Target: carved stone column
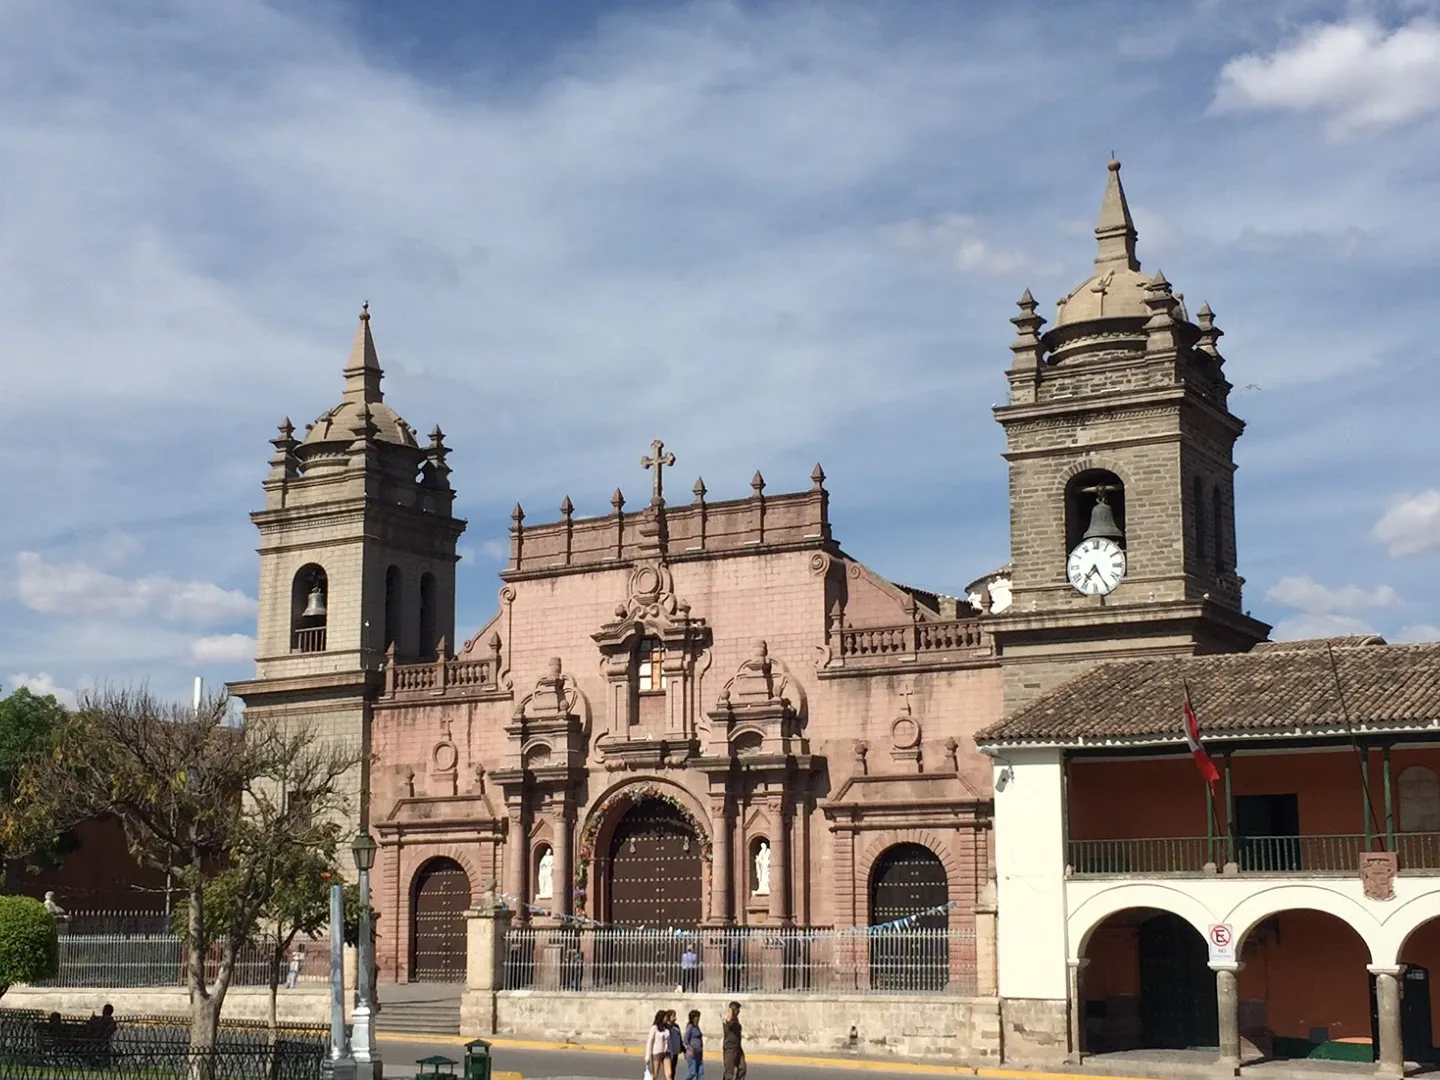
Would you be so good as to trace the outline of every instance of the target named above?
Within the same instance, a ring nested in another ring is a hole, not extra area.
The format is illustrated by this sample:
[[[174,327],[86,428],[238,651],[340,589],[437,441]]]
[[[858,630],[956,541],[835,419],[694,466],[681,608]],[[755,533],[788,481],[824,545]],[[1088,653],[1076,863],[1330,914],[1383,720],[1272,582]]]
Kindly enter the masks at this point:
[[[527,913],[525,905],[528,901],[526,890],[526,862],[528,855],[523,818],[523,807],[513,804],[509,809],[505,850],[505,890],[508,902],[513,904],[518,921],[525,921]]]
[[[1403,1076],[1403,1040],[1401,1020],[1401,1010],[1400,977],[1404,968],[1369,967],[1369,971],[1376,977],[1376,1001],[1378,1017],[1378,1043],[1375,1076],[1395,1079]]]
[[[1240,1065],[1239,1001],[1238,994],[1238,965],[1215,966],[1218,1015],[1218,1032],[1221,1068],[1228,1074],[1237,1076]]]
[[[792,921],[790,902],[790,865],[789,853],[791,832],[787,818],[787,800],[782,797],[775,809],[775,826],[772,831],[771,850],[769,917],[770,921],[784,925]]]
[[[574,875],[573,830],[572,819],[567,797],[560,803],[556,834],[557,887],[556,898],[556,910],[558,914],[567,916],[573,913]]]
[[[729,923],[733,921],[731,902],[732,890],[731,882],[733,861],[731,850],[731,821],[726,800],[722,799],[714,807],[714,830],[712,864],[711,920],[716,923]]]

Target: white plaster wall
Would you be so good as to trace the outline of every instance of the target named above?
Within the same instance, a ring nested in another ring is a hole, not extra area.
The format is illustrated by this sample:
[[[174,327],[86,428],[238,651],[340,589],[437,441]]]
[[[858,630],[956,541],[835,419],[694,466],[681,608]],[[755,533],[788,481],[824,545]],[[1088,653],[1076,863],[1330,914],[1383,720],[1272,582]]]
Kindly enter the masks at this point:
[[[1069,959],[1081,956],[1087,935],[1109,915],[1128,908],[1145,907],[1169,911],[1190,921],[1203,936],[1213,922],[1232,925],[1238,942],[1243,945],[1244,935],[1260,921],[1284,910],[1308,909],[1330,913],[1353,927],[1370,948],[1372,966],[1394,967],[1406,938],[1424,923],[1440,915],[1440,874],[1397,877],[1394,900],[1380,901],[1365,898],[1358,872],[1353,875],[1326,877],[1255,876],[1229,877],[1214,875],[1179,877],[1149,877],[1073,879],[1066,884]],[[1004,988],[1005,956],[1004,911],[1002,898],[1001,919],[1001,995],[1010,996]],[[997,848],[1003,842],[997,825]],[[1002,863],[997,849],[997,866]]]
[[[1066,999],[1068,990],[1066,897],[1064,873],[1063,814],[1063,777],[1059,750],[1014,750],[994,760],[995,804],[995,858],[998,913],[998,976],[1000,997],[1013,999]],[[1008,767],[1012,773],[1002,785],[1002,775]]]

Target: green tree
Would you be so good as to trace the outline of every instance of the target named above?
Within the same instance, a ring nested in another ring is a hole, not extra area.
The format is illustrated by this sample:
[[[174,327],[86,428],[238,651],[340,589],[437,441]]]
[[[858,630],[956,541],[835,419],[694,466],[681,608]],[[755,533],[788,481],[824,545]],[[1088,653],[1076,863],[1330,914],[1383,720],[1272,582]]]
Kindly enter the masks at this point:
[[[159,701],[148,690],[104,689],[86,695],[58,726],[50,754],[26,759],[15,781],[13,802],[0,808],[0,844],[25,851],[33,840],[100,814],[113,814],[123,825],[132,853],[145,864],[177,871],[187,910],[183,934],[191,1009],[191,1049],[197,1051],[192,1077],[209,1077],[220,1014],[239,953],[282,888],[284,868],[305,853],[332,852],[338,835],[336,821],[349,813],[342,777],[361,763],[358,755],[338,748],[302,727],[283,728],[269,719],[253,720],[242,728],[232,723],[228,698],[214,696],[196,709]],[[219,953],[213,981],[206,978],[206,959],[212,948]],[[207,885],[219,912],[207,914]]]
[[[58,945],[55,921],[42,902],[28,897],[0,896],[0,997],[16,983],[29,983],[56,975],[58,964]]]
[[[48,751],[55,734],[67,713],[54,695],[38,695],[23,686],[0,699],[0,796],[9,802],[15,797],[15,786],[23,763]],[[34,867],[54,867],[77,846],[74,834],[67,831],[34,838],[29,850],[5,850],[0,857],[6,865],[24,859]]]

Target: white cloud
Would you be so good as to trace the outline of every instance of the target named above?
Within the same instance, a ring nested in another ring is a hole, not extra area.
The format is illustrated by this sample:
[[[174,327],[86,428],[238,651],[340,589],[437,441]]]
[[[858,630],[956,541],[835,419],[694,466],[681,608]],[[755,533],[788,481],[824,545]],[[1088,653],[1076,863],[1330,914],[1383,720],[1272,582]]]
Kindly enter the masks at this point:
[[[256,602],[238,590],[226,590],[215,584],[196,581],[178,581],[159,574],[130,580],[100,571],[85,563],[48,563],[39,553],[24,551],[17,556],[17,594],[24,605],[34,611],[47,614],[120,616],[127,619],[153,615],[167,620],[201,624],[225,622],[255,614]]]
[[[1019,251],[997,248],[981,236],[979,223],[972,216],[949,212],[927,220],[908,220],[886,226],[881,232],[890,242],[901,248],[915,250],[939,250],[950,256],[957,268],[963,272],[992,277],[1007,277],[1022,273],[1030,273],[1047,276],[1060,272],[1061,268],[1054,260],[1037,260]]]
[[[74,690],[58,687],[50,674],[41,672],[33,675],[26,673],[13,674],[3,681],[3,694],[23,687],[38,695],[52,695],[64,706],[72,708],[76,705],[76,694]]]
[[[1390,555],[1400,557],[1417,555],[1440,547],[1440,489],[1431,489],[1412,495],[1400,496],[1393,500],[1371,532],[1374,538],[1387,545]]]
[[[1369,18],[1358,17],[1342,23],[1314,24],[1303,29],[1292,41],[1266,55],[1252,53],[1229,60],[1220,71],[1212,108],[1218,112],[1247,109],[1269,109],[1318,112],[1326,117],[1326,131],[1336,138],[1371,133],[1404,124],[1440,109],[1440,26],[1427,18],[1417,18],[1403,26],[1388,30]]]
[[[191,642],[191,655],[197,662],[235,662],[252,660],[256,657],[257,643],[255,637],[236,633],[223,635],[214,635],[197,638]]]
[[[510,550],[510,542],[508,538],[493,538],[481,542],[479,549],[480,553],[488,559],[496,561],[503,561],[508,558]]]
[[[1424,642],[1440,642],[1440,626],[1428,624],[1417,624],[1402,628],[1393,640],[1400,642],[1417,643]]]
[[[1311,615],[1349,615],[1366,608],[1392,608],[1402,606],[1403,602],[1395,589],[1387,585],[1381,585],[1371,589],[1349,586],[1329,589],[1307,576],[1285,576],[1267,591],[1265,598]]]

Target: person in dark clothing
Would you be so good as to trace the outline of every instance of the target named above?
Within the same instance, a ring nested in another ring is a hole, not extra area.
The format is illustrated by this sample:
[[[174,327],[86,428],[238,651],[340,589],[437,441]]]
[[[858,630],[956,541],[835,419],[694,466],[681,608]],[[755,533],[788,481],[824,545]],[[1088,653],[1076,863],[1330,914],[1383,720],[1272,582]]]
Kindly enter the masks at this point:
[[[690,1068],[685,1080],[704,1080],[703,1053],[703,1035],[699,1026],[700,1010],[691,1010],[688,1016],[688,1022],[684,1032],[684,1050]]]
[[[722,1025],[723,1035],[722,1045],[723,1065],[723,1080],[744,1080],[747,1070],[742,1038],[742,1026],[739,1018],[741,1007],[740,1003],[733,1001],[727,1005]]]
[[[678,1064],[683,1055],[683,1035],[677,1020],[677,1014],[675,1010],[668,1010],[666,1014],[666,1022],[669,1041],[669,1050],[666,1063],[668,1080],[678,1080]]]

